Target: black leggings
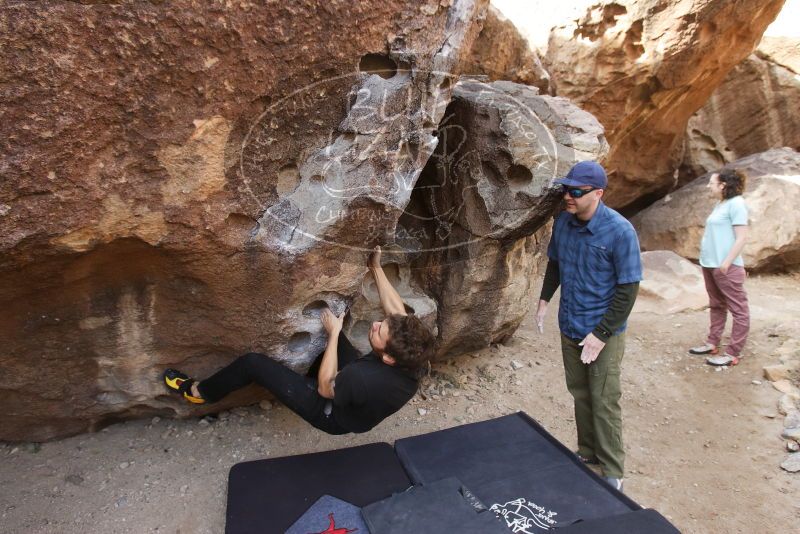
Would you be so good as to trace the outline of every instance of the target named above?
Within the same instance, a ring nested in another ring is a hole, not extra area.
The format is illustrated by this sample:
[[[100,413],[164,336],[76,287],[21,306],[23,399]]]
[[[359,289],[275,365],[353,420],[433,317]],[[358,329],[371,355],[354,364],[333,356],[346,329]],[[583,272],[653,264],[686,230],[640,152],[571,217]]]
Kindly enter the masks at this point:
[[[327,399],[318,394],[316,377],[300,375],[264,354],[256,353],[248,353],[238,358],[226,367],[198,384],[198,389],[202,397],[209,402],[217,402],[232,392],[255,382],[269,391],[291,410],[316,428],[330,434],[338,435],[350,432],[336,422],[332,400]],[[339,370],[360,355],[342,334],[338,340],[338,366]],[[320,357],[311,368],[318,367]]]

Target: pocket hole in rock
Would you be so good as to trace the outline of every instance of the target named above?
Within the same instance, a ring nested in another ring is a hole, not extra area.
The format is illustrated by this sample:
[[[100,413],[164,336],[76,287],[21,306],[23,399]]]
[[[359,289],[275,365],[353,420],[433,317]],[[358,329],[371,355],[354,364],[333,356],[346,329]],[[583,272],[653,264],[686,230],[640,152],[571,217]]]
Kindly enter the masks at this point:
[[[389,57],[382,54],[371,53],[363,55],[359,63],[359,71],[370,74],[376,74],[382,78],[387,79],[394,77],[397,73],[397,63]]]
[[[292,335],[289,340],[287,344],[288,349],[292,352],[302,352],[309,346],[311,341],[311,337],[310,333],[306,332],[299,332]]]
[[[522,189],[531,183],[533,177],[530,169],[522,165],[515,164],[510,167],[509,168],[507,173],[509,185],[514,189]]]
[[[298,187],[300,180],[300,176],[299,171],[296,165],[288,165],[281,168],[278,173],[278,178],[276,188],[278,195],[283,196],[291,193]]]

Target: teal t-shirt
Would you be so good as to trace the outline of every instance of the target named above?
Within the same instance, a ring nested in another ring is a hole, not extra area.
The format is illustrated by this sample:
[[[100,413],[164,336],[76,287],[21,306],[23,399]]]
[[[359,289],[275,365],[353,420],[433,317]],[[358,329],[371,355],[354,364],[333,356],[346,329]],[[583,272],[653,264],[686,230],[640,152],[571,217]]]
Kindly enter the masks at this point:
[[[734,244],[735,240],[734,226],[743,226],[748,224],[748,216],[746,204],[742,196],[737,196],[718,203],[707,219],[701,245],[699,262],[701,266],[709,268],[719,268],[727,256]],[[733,260],[733,265],[744,266],[741,254]]]

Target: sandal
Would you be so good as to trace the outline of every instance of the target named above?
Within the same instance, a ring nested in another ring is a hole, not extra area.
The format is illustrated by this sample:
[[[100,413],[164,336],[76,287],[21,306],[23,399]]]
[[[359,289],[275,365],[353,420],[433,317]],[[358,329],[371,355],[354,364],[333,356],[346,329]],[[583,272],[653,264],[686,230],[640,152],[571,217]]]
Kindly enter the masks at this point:
[[[700,346],[690,348],[688,352],[694,355],[701,355],[710,354],[714,355],[718,354],[718,348],[711,344],[707,343]]]
[[[738,357],[725,354],[721,355],[723,356],[718,356],[710,357],[706,359],[706,363],[713,366],[733,366],[738,365],[739,361]]]
[[[168,368],[163,372],[163,379],[165,384],[169,390],[183,395],[184,398],[188,401],[195,404],[202,404],[206,402],[203,398],[194,396],[191,393],[192,386],[196,381],[188,376],[176,370]]]

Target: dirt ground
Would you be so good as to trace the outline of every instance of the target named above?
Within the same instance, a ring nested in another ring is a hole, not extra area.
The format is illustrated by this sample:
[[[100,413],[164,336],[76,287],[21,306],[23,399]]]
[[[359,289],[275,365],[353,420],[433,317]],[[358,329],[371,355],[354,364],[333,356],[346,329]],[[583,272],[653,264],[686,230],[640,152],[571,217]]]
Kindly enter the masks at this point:
[[[141,420],[114,425],[101,431],[43,444],[0,444],[0,531],[7,533],[114,533],[118,532],[223,533],[228,469],[237,462],[332,449],[405,437],[523,410],[541,422],[552,434],[572,448],[576,444],[571,399],[564,384],[554,306],[550,309],[544,336],[538,334],[530,316],[508,346],[496,346],[437,365],[413,401],[370,433],[332,438],[310,427],[282,406],[238,408],[213,420]],[[778,466],[786,456],[776,404],[780,395],[762,376],[762,366],[778,362],[773,352],[784,340],[800,335],[800,276],[750,277],[747,287],[751,300],[753,327],[743,363],[729,370],[716,371],[685,351],[690,344],[703,341],[707,320],[706,312],[690,312],[669,316],[636,313],[631,317],[623,373],[623,400],[627,457],[626,493],[641,504],[659,510],[685,533],[752,533],[797,532],[800,524],[800,474],[787,474]],[[523,364],[516,371],[511,360]]]

